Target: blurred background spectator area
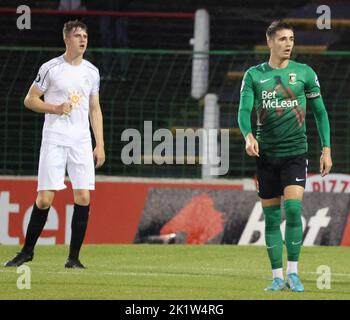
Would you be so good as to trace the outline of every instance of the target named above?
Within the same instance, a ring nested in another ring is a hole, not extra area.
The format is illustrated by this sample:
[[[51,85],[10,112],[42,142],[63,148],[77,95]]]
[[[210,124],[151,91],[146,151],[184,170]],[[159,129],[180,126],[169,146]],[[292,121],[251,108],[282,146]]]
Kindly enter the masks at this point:
[[[218,95],[220,108],[220,128],[230,128],[230,164],[229,177],[253,177],[256,163],[245,155],[243,140],[237,128],[237,112],[242,75],[249,66],[266,61],[268,54],[265,44],[265,30],[271,21],[278,18],[285,19],[295,27],[295,47],[293,59],[311,65],[318,74],[331,125],[334,163],[334,173],[350,173],[350,92],[348,88],[350,73],[350,4],[346,1],[326,1],[331,10],[331,29],[319,30],[316,25],[317,9],[323,2],[300,0],[285,2],[275,0],[265,1],[240,0],[236,1],[222,0],[219,5],[217,1],[204,0],[182,1],[159,0],[151,1],[132,0],[112,1],[29,1],[32,12],[31,30],[17,30],[16,25],[17,14],[7,8],[15,8],[24,2],[15,0],[0,0],[0,58],[2,62],[0,68],[0,174],[13,175],[36,175],[43,120],[42,116],[23,109],[23,99],[41,64],[55,56],[63,53],[62,28],[64,21],[77,18],[87,23],[89,30],[89,48],[85,57],[99,67],[102,76],[100,94],[104,117],[107,162],[100,172],[107,175],[169,177],[200,177],[201,165],[136,165],[124,166],[120,158],[124,144],[119,137],[126,128],[135,128],[143,132],[144,121],[152,120],[153,129],[166,128],[173,131],[177,128],[201,128],[203,124],[203,99],[196,100],[191,97],[192,48],[189,43],[194,31],[194,12],[200,8],[205,8],[210,14],[209,92]],[[310,158],[317,159],[320,151],[319,140],[312,113],[308,112],[307,116]],[[318,162],[312,161],[309,171],[318,172]]]

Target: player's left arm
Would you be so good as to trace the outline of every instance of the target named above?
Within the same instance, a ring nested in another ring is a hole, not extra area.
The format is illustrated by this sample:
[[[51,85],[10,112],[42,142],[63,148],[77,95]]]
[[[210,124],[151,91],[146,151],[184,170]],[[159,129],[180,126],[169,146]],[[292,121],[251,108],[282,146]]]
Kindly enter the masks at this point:
[[[327,110],[326,109],[321,95],[320,88],[317,76],[314,71],[310,67],[309,72],[308,80],[306,84],[306,97],[308,98],[308,102],[314,114],[315,119],[317,128],[320,138],[322,146],[322,153],[320,159],[320,172],[322,177],[326,176],[330,172],[332,165],[331,151],[330,134],[330,127]]]
[[[330,140],[330,127],[327,112],[321,96],[308,100],[314,114],[319,135],[321,140],[322,146],[322,153],[320,159],[320,172],[322,177],[326,175],[330,172],[332,165],[331,151]]]
[[[95,137],[96,145],[93,151],[93,154],[95,162],[96,168],[100,167],[104,164],[105,160],[104,140],[103,133],[103,117],[99,100],[99,95],[98,93],[95,95],[90,95],[90,109],[89,113],[91,126]]]

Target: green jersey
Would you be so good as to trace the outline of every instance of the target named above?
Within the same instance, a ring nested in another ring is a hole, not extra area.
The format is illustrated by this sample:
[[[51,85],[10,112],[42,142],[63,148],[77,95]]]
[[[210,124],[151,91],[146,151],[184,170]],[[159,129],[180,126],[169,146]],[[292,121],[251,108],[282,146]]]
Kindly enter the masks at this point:
[[[295,62],[290,60],[287,67],[279,69],[274,69],[266,62],[248,69],[245,74],[242,83],[241,92],[240,111],[245,108],[251,109],[255,107],[257,118],[257,129],[256,138],[259,143],[259,147],[261,152],[271,156],[282,156],[297,155],[306,153],[308,149],[305,123],[305,119],[307,99],[314,99],[320,97],[320,87],[316,73],[308,65]],[[245,137],[249,130],[243,130],[241,124],[240,127]]]

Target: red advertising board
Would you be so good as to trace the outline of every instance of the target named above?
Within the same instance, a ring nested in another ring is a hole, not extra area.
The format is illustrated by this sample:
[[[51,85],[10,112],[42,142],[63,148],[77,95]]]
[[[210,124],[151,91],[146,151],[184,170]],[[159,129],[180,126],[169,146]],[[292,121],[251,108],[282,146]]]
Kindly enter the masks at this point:
[[[244,180],[202,182],[194,180],[122,178],[106,178],[96,183],[96,190],[92,191],[90,217],[85,243],[96,244],[123,244],[164,241],[175,234],[177,243],[197,244],[202,243],[250,244],[264,244],[264,225],[262,210],[256,191],[244,191]],[[304,245],[350,245],[350,235],[349,192],[307,192],[303,201],[304,237]],[[22,244],[36,194],[36,178],[2,177],[0,181],[0,244],[9,245]],[[70,227],[74,204],[71,186],[67,181],[67,189],[57,192],[44,230],[37,244],[53,245],[58,244],[69,244],[71,233]],[[258,234],[260,241],[255,239]]]
[[[243,190],[243,184],[223,184],[183,182],[179,182],[164,179],[152,180],[132,179],[128,182],[126,178],[124,181],[96,181],[96,190],[92,192],[90,218],[85,243],[97,244],[102,243],[133,243],[148,193],[150,188],[192,188],[238,190]],[[31,209],[36,197],[36,178],[1,178],[0,183],[0,244],[22,244],[24,240],[24,235],[30,215]],[[67,189],[57,192],[47,223],[38,244],[60,244],[69,243],[70,235],[70,223],[74,202],[70,183],[67,181]]]

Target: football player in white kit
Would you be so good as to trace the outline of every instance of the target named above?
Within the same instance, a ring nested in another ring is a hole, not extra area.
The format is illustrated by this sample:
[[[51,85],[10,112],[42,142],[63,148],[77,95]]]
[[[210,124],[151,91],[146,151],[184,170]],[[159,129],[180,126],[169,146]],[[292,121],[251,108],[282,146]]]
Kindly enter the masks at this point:
[[[66,188],[64,181],[66,168],[71,181],[74,197],[74,209],[71,227],[71,238],[69,255],[65,265],[66,268],[85,268],[79,260],[79,254],[84,238],[88,222],[90,198],[90,191],[95,189],[95,168],[101,167],[105,161],[105,157],[103,133],[103,120],[99,100],[99,71],[94,65],[82,58],[88,42],[87,25],[77,20],[64,23],[63,34],[66,50],[64,54],[43,64],[24,101],[26,108],[41,113],[45,113],[45,120],[43,128],[39,163],[37,196],[27,230],[25,243],[21,251],[11,260],[7,262],[4,266],[19,266],[25,262],[32,260],[34,255],[34,247],[45,225],[50,207],[54,199],[55,192]],[[89,126],[89,117],[96,143],[93,151]]]

